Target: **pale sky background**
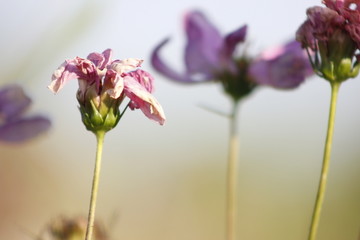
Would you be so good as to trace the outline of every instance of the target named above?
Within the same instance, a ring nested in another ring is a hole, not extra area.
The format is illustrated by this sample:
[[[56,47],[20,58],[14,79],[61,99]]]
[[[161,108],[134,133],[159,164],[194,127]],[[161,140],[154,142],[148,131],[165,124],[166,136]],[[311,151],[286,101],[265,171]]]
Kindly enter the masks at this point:
[[[222,240],[224,231],[225,173],[227,156],[228,120],[203,109],[198,105],[205,105],[227,112],[230,108],[230,102],[217,84],[207,84],[192,86],[177,85],[158,74],[150,67],[149,56],[152,48],[165,37],[171,36],[172,40],[162,53],[178,70],[183,67],[182,55],[185,41],[182,29],[182,17],[187,10],[201,9],[224,35],[244,24],[248,24],[247,44],[253,56],[270,46],[280,44],[294,37],[295,31],[305,19],[306,8],[321,4],[319,0],[288,1],[284,0],[235,1],[195,0],[170,1],[160,0],[105,1],[63,0],[38,0],[26,1],[2,1],[0,12],[1,46],[1,84],[14,82],[22,84],[35,101],[31,113],[41,112],[53,119],[53,128],[45,136],[22,146],[1,145],[2,157],[0,163],[5,185],[0,196],[15,196],[15,222],[32,233],[39,233],[45,224],[60,214],[70,215],[87,214],[95,152],[95,137],[82,126],[75,96],[77,85],[75,80],[55,96],[47,89],[52,73],[66,58],[85,57],[91,52],[101,52],[107,48],[113,48],[116,60],[131,57],[144,58],[143,69],[152,73],[156,78],[155,95],[163,107],[167,117],[165,127],[149,120],[139,111],[128,111],[115,129],[107,134],[105,141],[97,215],[107,225],[115,212],[119,217],[112,230],[112,239],[141,240]],[[268,88],[260,88],[244,101],[240,109],[239,129],[241,138],[239,168],[239,196],[240,240],[302,240],[306,237],[319,178],[326,127],[330,93],[328,82],[313,76],[297,89],[290,91],[281,91]],[[360,229],[360,107],[360,77],[344,82],[340,91],[329,182],[318,240],[356,240]],[[32,239],[24,233],[14,232],[11,239]],[[1,239],[9,233],[0,232]]]

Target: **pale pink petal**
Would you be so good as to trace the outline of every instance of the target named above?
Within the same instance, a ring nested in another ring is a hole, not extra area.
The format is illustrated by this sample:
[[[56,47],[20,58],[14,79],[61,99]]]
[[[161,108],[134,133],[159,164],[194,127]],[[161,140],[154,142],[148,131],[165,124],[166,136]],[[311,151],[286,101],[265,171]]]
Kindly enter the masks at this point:
[[[109,69],[106,74],[104,82],[104,85],[107,90],[106,91],[110,96],[111,97],[115,99],[119,98],[122,93],[124,89],[124,80],[122,76],[113,70]]]
[[[123,60],[119,60],[115,61],[111,64],[110,69],[112,69],[121,74],[134,70],[139,67],[140,67],[143,60],[139,59],[131,58],[130,58]]]
[[[78,79],[82,74],[80,70],[76,67],[76,63],[75,59],[71,60],[67,60],[56,70],[54,72],[52,76],[52,81],[48,87],[53,93],[56,93],[61,90],[66,83],[70,80],[74,79]]]
[[[89,60],[94,63],[96,67],[102,70],[103,69],[110,63],[112,54],[112,50],[110,49],[106,49],[103,53],[99,53],[93,52],[95,53],[90,53],[87,58]]]
[[[165,121],[165,115],[161,106],[158,102],[152,95],[152,94],[145,89],[142,85],[133,78],[127,75],[124,79],[124,91],[127,97],[129,97],[131,101],[129,107],[132,109],[140,109],[148,118],[158,122],[159,124],[163,125]]]

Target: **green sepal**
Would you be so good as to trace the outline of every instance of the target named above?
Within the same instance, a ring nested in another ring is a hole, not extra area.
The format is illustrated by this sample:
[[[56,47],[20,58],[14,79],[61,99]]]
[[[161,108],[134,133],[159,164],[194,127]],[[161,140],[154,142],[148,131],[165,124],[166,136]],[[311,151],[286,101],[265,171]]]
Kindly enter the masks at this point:
[[[106,132],[114,128],[118,123],[121,117],[120,113],[119,108],[121,101],[117,99],[105,98],[106,100],[100,103],[100,107],[96,107],[95,103],[91,100],[85,103],[85,105],[80,105],[79,109],[81,114],[82,120],[87,130],[91,131],[95,133],[99,131],[103,131]]]

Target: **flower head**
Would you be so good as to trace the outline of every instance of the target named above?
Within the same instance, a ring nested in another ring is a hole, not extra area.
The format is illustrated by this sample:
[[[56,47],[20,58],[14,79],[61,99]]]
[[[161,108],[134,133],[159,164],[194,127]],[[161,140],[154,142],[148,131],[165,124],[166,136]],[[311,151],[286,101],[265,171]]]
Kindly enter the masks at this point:
[[[131,109],[141,109],[147,117],[164,125],[165,117],[162,108],[156,99],[152,96],[153,86],[153,77],[148,73],[139,68],[143,60],[131,58],[123,60],[112,60],[112,50],[108,49],[101,53],[90,53],[86,59],[78,57],[66,61],[54,72],[49,89],[56,94],[69,80],[78,79],[79,87],[77,94],[77,99],[79,103],[83,121],[88,130],[92,131],[96,131],[100,130],[107,131],[115,127],[122,115],[119,109],[120,105],[126,97],[130,100],[128,104]]]
[[[26,141],[38,136],[48,130],[51,124],[49,119],[45,117],[38,115],[30,117],[25,117],[24,114],[29,108],[31,104],[31,99],[26,95],[24,91],[20,86],[16,85],[9,85],[0,89],[0,141],[4,142],[13,143],[18,143]]]
[[[309,53],[310,60],[316,73],[322,77],[330,81],[342,81],[357,76],[359,71],[360,66],[357,60],[359,56],[357,52],[360,48],[360,5],[360,1],[356,0],[324,0],[325,7],[315,6],[307,10],[307,20],[301,25],[296,34],[296,38]]]
[[[213,81],[220,81],[224,90],[235,102],[250,93],[259,84],[270,85],[279,88],[292,88],[298,86],[309,75],[308,66],[305,61],[307,56],[298,44],[291,43],[279,48],[277,53],[270,57],[260,57],[254,60],[245,54],[238,56],[236,54],[236,50],[239,45],[245,41],[247,30],[247,26],[245,25],[222,37],[219,32],[201,12],[197,11],[191,11],[185,15],[185,30],[187,38],[187,42],[184,53],[185,65],[185,72],[181,73],[172,69],[166,63],[160,56],[161,49],[168,43],[169,39],[163,40],[154,50],[151,58],[153,67],[165,76],[172,80],[182,83],[193,83]]]

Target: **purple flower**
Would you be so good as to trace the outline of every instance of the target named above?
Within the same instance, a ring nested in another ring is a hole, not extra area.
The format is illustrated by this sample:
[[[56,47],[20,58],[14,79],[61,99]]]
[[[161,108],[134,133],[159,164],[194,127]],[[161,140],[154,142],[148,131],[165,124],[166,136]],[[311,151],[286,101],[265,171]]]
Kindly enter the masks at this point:
[[[194,83],[207,81],[217,79],[217,75],[219,72],[230,71],[236,71],[236,64],[233,60],[233,55],[237,44],[244,41],[246,36],[247,26],[243,26],[222,38],[219,32],[200,11],[193,11],[185,14],[185,30],[187,37],[187,43],[185,49],[185,56],[184,56],[186,71],[183,73],[179,73],[168,66],[160,57],[160,51],[170,39],[163,40],[155,49],[152,54],[151,61],[155,69],[170,79],[183,83]]]
[[[330,81],[342,81],[357,76],[359,71],[360,66],[358,60],[359,56],[358,51],[360,48],[360,1],[352,0],[324,0],[325,7],[315,6],[307,10],[307,19],[300,27],[296,33],[296,38],[309,53],[309,58],[316,73],[322,77]]]
[[[304,81],[306,77],[311,76],[313,72],[310,62],[308,60],[306,55],[298,42],[294,40],[284,45],[273,47],[264,51],[251,65],[249,69],[249,74],[253,76],[254,81],[262,85],[268,85],[276,88],[285,89],[289,89],[297,87]]]
[[[34,138],[48,130],[51,124],[48,118],[38,115],[30,117],[25,117],[24,114],[29,108],[31,104],[31,99],[26,95],[21,87],[17,85],[9,85],[0,89],[0,141],[4,142],[13,143],[20,143]]]
[[[108,49],[101,53],[91,53],[86,59],[78,57],[66,61],[54,72],[49,89],[56,94],[69,80],[78,79],[79,87],[77,94],[77,99],[79,103],[83,121],[88,130],[94,131],[103,130],[107,131],[116,126],[117,123],[122,115],[119,111],[119,106],[126,97],[130,100],[128,105],[132,110],[139,109],[149,118],[158,122],[162,125],[165,121],[165,116],[161,106],[156,99],[152,96],[153,86],[153,77],[148,73],[142,70],[138,69],[143,61],[143,60],[131,58],[123,60],[111,60],[112,50]]]
[[[245,25],[232,32],[224,37],[221,36],[219,32],[207,19],[200,11],[192,11],[185,15],[185,30],[187,38],[187,43],[185,49],[185,72],[182,73],[172,69],[160,56],[160,52],[170,39],[163,40],[154,50],[151,58],[153,67],[169,79],[182,83],[194,83],[212,81],[218,81],[222,83],[225,92],[230,95],[235,102],[249,94],[258,84],[269,85],[278,88],[288,89],[296,87],[308,77],[312,72],[306,54],[301,48],[298,43],[292,42],[274,49],[266,51],[254,60],[244,54],[236,56],[235,51],[239,44],[245,41],[247,26]]]

